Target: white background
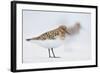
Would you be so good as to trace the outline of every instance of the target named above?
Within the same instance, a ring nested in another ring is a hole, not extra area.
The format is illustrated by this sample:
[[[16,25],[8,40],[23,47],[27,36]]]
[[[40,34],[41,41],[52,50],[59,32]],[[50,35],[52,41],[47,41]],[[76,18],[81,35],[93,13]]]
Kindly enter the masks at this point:
[[[1,0],[0,3],[0,20],[1,18],[0,23],[0,73],[10,73],[10,1],[12,0]],[[50,72],[54,73],[58,72],[56,73],[62,73],[60,72],[65,73],[86,73],[84,72],[89,73],[95,73],[93,72],[98,73],[100,72],[100,67],[96,68],[91,68],[77,69],[71,69],[59,70],[47,71],[43,71],[33,72],[36,73],[52,73]],[[82,4],[86,5],[84,4],[88,5],[86,4],[91,5],[99,5],[100,7],[100,0],[39,0],[37,1],[44,2],[49,2],[64,3],[78,4]],[[36,1],[38,0],[34,0],[32,1]],[[99,21],[98,25],[100,23]],[[99,53],[100,51],[100,50],[98,51]],[[100,9],[99,12],[100,14]],[[100,28],[99,25],[98,27]],[[100,19],[99,17],[98,19]],[[33,73],[32,71],[31,73]],[[100,32],[100,29],[99,30]],[[100,38],[100,35],[99,36]],[[99,54],[100,56],[100,53]],[[100,58],[99,59],[100,61]]]
[[[49,62],[66,61],[75,61],[90,60],[91,58],[91,50],[92,52],[91,47],[92,49],[91,45],[91,41],[92,43],[90,34],[91,33],[91,29],[90,29],[92,24],[91,19],[91,14],[81,13],[70,13],[72,12],[68,13],[66,10],[66,13],[56,12],[52,12],[30,11],[24,10],[23,13],[23,63],[30,63],[41,62],[39,63],[44,62]],[[68,23],[71,27],[71,25],[75,25],[75,24],[77,21],[81,23],[80,24],[82,28],[81,30],[80,28],[80,33],[75,36],[75,35],[68,40],[65,41],[65,45],[63,47],[63,45],[58,48],[54,48],[55,55],[57,55],[61,57],[61,58],[52,60],[49,58],[48,57],[48,48],[47,48],[39,47],[41,46],[34,44],[36,43],[31,43],[26,41],[27,38],[31,38],[36,36],[36,34],[39,34],[40,36],[41,33],[49,31],[51,27],[53,29],[55,26],[64,25],[68,26]]]

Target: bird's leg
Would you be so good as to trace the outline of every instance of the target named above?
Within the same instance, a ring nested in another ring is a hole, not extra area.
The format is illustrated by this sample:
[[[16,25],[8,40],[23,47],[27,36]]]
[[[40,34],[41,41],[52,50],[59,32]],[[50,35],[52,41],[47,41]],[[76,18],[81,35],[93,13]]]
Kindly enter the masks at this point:
[[[51,48],[52,54],[53,52],[53,57],[55,58],[56,57],[54,53],[53,48]]]
[[[51,58],[50,51],[49,47],[48,49],[49,54],[49,58]]]

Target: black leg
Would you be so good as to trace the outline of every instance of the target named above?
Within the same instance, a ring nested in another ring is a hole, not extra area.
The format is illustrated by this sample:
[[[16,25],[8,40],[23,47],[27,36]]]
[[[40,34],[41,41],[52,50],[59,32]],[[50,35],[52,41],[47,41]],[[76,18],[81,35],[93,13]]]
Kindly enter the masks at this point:
[[[49,55],[49,59],[51,57],[50,53],[50,49],[48,48]]]
[[[54,48],[51,48],[52,54],[53,52],[53,56],[55,59],[55,55],[53,49]]]

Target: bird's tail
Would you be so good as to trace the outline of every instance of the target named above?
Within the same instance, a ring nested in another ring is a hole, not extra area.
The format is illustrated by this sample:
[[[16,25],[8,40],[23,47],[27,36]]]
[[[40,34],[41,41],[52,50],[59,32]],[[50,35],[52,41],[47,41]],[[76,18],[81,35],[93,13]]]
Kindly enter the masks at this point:
[[[26,41],[36,40],[40,39],[37,37],[33,37],[35,38],[26,39]]]
[[[31,39],[26,39],[26,41],[29,41],[33,39]]]

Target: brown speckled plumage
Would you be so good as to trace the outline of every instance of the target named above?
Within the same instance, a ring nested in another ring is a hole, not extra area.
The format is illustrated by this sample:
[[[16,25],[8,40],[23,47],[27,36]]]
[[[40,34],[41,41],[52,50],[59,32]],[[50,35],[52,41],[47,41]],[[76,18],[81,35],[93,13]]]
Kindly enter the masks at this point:
[[[39,36],[31,39],[36,40],[46,40],[47,39],[52,40],[53,38],[53,40],[57,38],[55,37],[59,37],[60,39],[64,39],[66,33],[66,31],[68,35],[69,33],[67,31],[67,27],[63,25],[59,26],[59,27],[55,29],[42,34]]]
[[[47,40],[47,39],[51,40],[55,40],[56,38],[57,37],[58,37],[62,40],[64,40],[66,34],[71,35],[75,33],[79,30],[80,26],[80,24],[78,23],[71,28],[66,27],[65,25],[61,25],[57,28],[53,30],[46,32],[37,37],[34,37],[30,39],[26,39],[29,40]]]

